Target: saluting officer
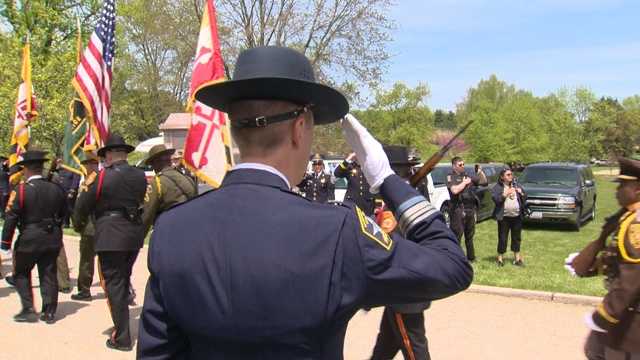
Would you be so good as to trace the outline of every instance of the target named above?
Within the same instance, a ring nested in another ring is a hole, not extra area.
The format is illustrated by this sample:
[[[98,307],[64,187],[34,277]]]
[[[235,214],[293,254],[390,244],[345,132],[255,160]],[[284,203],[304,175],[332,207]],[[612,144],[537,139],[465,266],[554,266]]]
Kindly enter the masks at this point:
[[[449,191],[451,199],[450,218],[450,224],[451,228],[456,235],[459,243],[461,243],[463,234],[465,239],[466,256],[469,261],[475,261],[475,251],[473,242],[477,217],[477,213],[480,203],[476,193],[477,186],[486,186],[488,182],[484,173],[480,167],[477,168],[477,173],[471,176],[466,173],[463,159],[457,156],[452,159],[452,170],[447,177],[447,187]]]
[[[324,162],[322,156],[319,154],[315,154],[312,158],[312,173],[306,174],[302,181],[298,186],[305,194],[305,197],[315,202],[326,203],[330,200],[334,200],[334,185],[329,174],[324,172]]]
[[[371,216],[373,215],[375,206],[374,196],[370,191],[370,185],[365,177],[357,158],[356,153],[350,153],[347,157],[334,171],[334,176],[337,178],[347,178],[348,185],[344,200],[349,200],[359,207],[366,215]]]
[[[243,51],[236,62],[233,80],[209,85],[195,93],[198,101],[228,113],[233,136],[240,152],[240,162],[226,176],[220,188],[172,208],[156,221],[149,249],[150,278],[147,285],[137,348],[139,359],[179,358],[214,359],[341,359],[348,320],[361,308],[393,303],[411,303],[446,297],[465,289],[472,281],[472,270],[439,212],[392,171],[382,147],[355,118],[349,116],[342,122],[347,140],[364,162],[362,170],[376,192],[380,192],[399,220],[399,234],[389,236],[351,202],[333,208],[310,201],[289,190],[305,175],[315,125],[333,123],[348,112],[347,99],[335,89],[316,83],[310,61],[298,51],[281,47],[258,47]]]
[[[80,250],[79,269],[77,283],[77,293],[71,296],[72,300],[87,301],[91,301],[92,299],[90,288],[93,280],[95,265],[95,215],[92,213],[84,217],[78,213],[79,206],[75,206],[72,218],[72,223],[76,232],[81,234],[80,245]],[[86,170],[86,176],[80,185],[78,199],[83,196],[87,196],[88,189],[95,181],[97,177],[99,163],[96,154],[87,154],[85,159],[81,163]]]
[[[408,304],[395,304],[386,306],[381,319],[379,331],[373,351],[371,360],[386,360],[393,359],[398,351],[400,350],[406,360],[426,360],[431,358],[428,348],[428,342],[426,337],[424,311],[430,307],[431,302],[419,302]],[[419,163],[415,157],[411,158],[407,147],[396,145],[388,145],[383,147],[394,172],[407,181],[412,176],[411,167]],[[391,210],[385,207],[378,213],[377,221],[383,231],[390,234],[398,231],[398,224]]]
[[[15,228],[19,227],[19,234],[15,246],[14,273],[13,277],[17,291],[21,299],[22,311],[14,316],[14,320],[20,322],[34,322],[38,320],[34,309],[31,279],[31,271],[37,264],[40,283],[40,290],[42,298],[42,307],[40,320],[50,324],[54,323],[58,299],[57,267],[56,260],[62,246],[62,222],[67,210],[66,201],[64,192],[60,186],[48,181],[42,177],[44,161],[48,161],[46,152],[33,150],[23,153],[23,159],[15,165],[24,167],[24,177],[26,181],[19,184],[11,193],[6,212],[6,217],[2,233],[2,250],[7,250],[11,248]]]
[[[90,214],[95,214],[95,250],[98,254],[99,268],[104,290],[107,296],[111,314],[115,327],[106,344],[108,348],[127,351],[132,349],[129,325],[129,300],[131,271],[144,240],[144,230],[141,217],[141,211],[146,190],[146,179],[143,171],[128,164],[126,155],[135,148],[127,144],[122,137],[111,133],[104,147],[98,150],[98,155],[106,159],[106,167],[100,171],[96,180],[89,186],[87,191],[76,204],[78,208],[77,213],[80,223],[86,223]]]
[[[597,260],[591,262],[591,268],[578,275],[587,276],[602,274],[606,276],[605,284],[608,291],[593,313],[588,315],[585,319],[588,327],[592,330],[585,345],[585,355],[590,360],[640,360],[640,161],[623,158],[619,158],[620,174],[617,179],[618,185],[616,195],[619,204],[625,211],[617,222],[617,227],[612,231],[609,242],[598,244],[602,247]],[[594,246],[606,238],[593,241]],[[582,251],[591,252],[590,245]]]
[[[168,148],[163,144],[153,146],[150,150],[147,158],[144,164],[151,165],[156,173],[156,175],[151,183],[147,185],[143,215],[143,222],[146,234],[156,219],[162,212],[179,203],[189,200],[197,195],[197,187],[194,181],[189,177],[183,174],[177,169],[172,166],[172,156],[176,150]]]

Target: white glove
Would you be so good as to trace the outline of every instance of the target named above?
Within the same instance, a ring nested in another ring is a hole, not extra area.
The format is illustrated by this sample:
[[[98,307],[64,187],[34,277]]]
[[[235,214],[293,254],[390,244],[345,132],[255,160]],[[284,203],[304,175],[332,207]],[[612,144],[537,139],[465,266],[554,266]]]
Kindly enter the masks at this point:
[[[565,264],[564,266],[567,271],[573,276],[577,276],[575,270],[572,265],[572,263],[575,258],[579,254],[578,252],[574,252],[574,253],[569,254],[565,260],[564,259]]]
[[[11,254],[11,250],[10,249],[8,250],[4,250],[0,249],[0,254],[6,256],[10,255]]]
[[[590,329],[597,332],[606,333],[607,331],[603,329],[594,323],[593,319],[593,315],[592,313],[589,313],[585,314],[584,319],[586,326]]]
[[[344,135],[347,142],[352,148],[361,165],[362,170],[365,177],[370,186],[370,192],[374,194],[378,193],[381,185],[387,177],[394,174],[382,145],[362,126],[354,116],[347,114],[341,122]]]

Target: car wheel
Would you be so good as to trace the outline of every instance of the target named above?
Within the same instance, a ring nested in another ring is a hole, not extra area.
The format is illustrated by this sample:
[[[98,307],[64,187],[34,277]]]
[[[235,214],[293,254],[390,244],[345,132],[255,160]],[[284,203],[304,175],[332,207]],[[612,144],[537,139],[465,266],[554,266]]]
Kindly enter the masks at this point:
[[[595,201],[591,211],[590,218],[593,221],[595,221],[596,217],[596,208]]]
[[[442,214],[445,220],[445,222],[448,227],[450,227],[450,214],[449,207],[447,203],[444,203],[441,207],[440,211]]]
[[[578,206],[576,210],[577,210],[576,220],[574,224],[573,225],[574,230],[576,231],[580,231],[581,227],[581,222],[582,206]]]

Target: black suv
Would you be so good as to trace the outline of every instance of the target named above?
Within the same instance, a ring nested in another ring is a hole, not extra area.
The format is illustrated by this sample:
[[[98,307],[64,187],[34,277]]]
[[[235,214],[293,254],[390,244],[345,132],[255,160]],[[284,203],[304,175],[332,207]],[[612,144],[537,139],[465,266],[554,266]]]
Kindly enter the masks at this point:
[[[595,218],[596,204],[596,188],[592,171],[588,165],[573,163],[538,163],[527,166],[518,181],[527,194],[527,202],[528,213],[526,221],[535,222],[562,222],[569,223],[578,231],[584,221]]]

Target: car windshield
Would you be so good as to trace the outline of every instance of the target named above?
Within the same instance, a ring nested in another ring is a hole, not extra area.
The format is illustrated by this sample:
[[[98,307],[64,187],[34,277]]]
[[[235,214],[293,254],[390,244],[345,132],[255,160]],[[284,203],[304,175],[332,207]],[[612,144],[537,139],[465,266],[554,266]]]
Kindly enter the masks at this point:
[[[520,178],[520,183],[522,183],[556,185],[572,186],[576,185],[578,181],[578,174],[577,169],[561,168],[528,167],[524,172]]]

